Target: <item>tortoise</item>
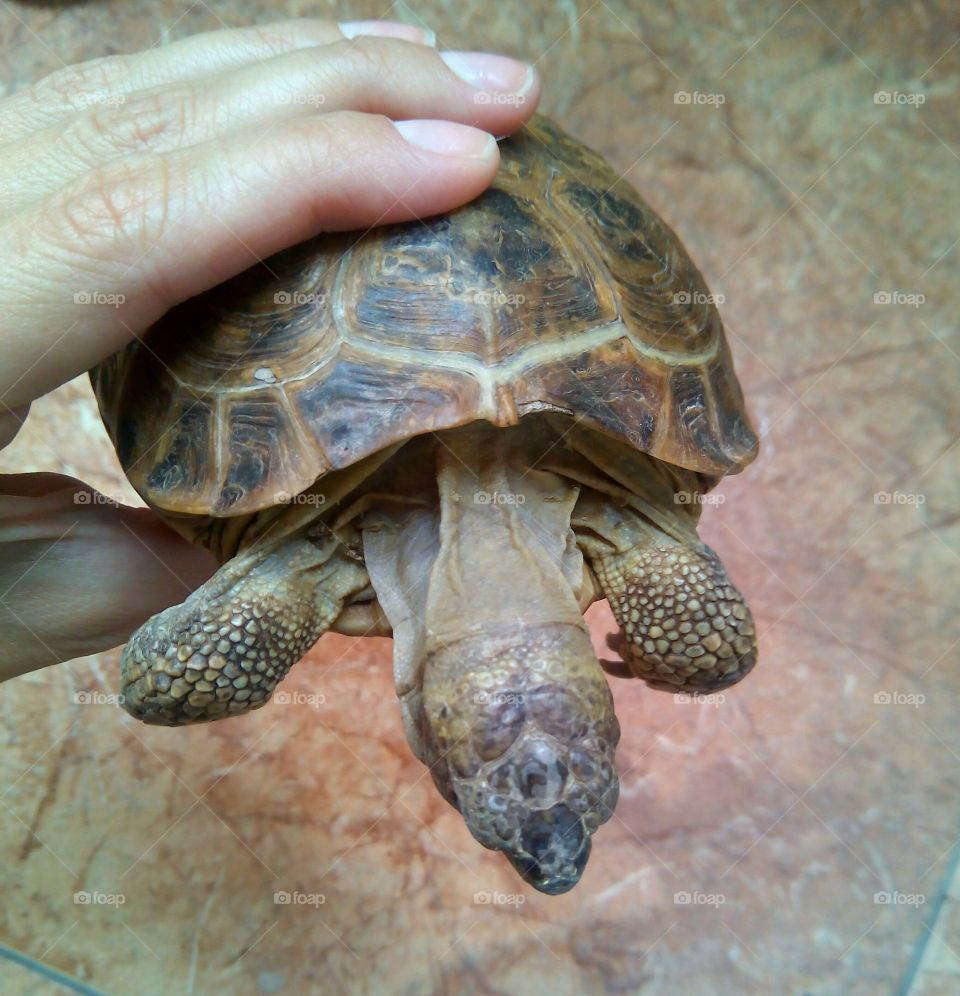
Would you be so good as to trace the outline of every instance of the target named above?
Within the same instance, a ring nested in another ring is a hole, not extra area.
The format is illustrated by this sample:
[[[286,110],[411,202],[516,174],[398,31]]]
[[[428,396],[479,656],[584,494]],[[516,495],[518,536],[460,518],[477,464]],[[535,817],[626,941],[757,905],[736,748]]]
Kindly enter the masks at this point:
[[[669,691],[710,692],[738,682],[756,663],[755,631],[750,612],[717,556],[696,534],[703,495],[724,476],[742,470],[758,451],[720,318],[701,275],[672,230],[601,157],[540,114],[501,144],[501,167],[492,188],[451,213],[360,233],[322,234],[171,310],[151,331],[91,372],[99,407],[125,473],[139,494],[171,527],[217,556],[220,570],[182,603],[156,614],[133,634],[121,657],[125,709],[148,723],[176,725],[239,715],[266,704],[276,685],[325,631],[393,636],[396,688],[409,744],[481,845],[504,852],[521,876],[544,894],[564,893],[580,880],[596,829],[611,817],[619,794],[614,754],[620,734],[612,697],[582,614],[593,601],[607,598],[620,629],[607,670]]]

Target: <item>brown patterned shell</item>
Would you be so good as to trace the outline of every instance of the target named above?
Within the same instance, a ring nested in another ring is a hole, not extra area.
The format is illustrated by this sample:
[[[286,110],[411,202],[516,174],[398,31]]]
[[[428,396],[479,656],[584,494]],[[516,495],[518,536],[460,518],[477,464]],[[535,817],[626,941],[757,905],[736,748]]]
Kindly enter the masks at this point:
[[[324,235],[295,247],[170,312],[145,338],[103,364],[91,375],[105,422],[130,481],[149,504],[171,512],[221,516],[244,514],[271,506],[278,492],[296,494],[328,470],[343,468],[396,441],[482,419],[506,427],[532,411],[561,411],[663,460],[716,478],[742,469],[755,455],[757,443],[746,414],[720,319],[700,274],[675,235],[604,160],[540,115],[527,128],[501,144],[502,166],[494,186],[470,204],[448,215],[374,230],[366,234]]]

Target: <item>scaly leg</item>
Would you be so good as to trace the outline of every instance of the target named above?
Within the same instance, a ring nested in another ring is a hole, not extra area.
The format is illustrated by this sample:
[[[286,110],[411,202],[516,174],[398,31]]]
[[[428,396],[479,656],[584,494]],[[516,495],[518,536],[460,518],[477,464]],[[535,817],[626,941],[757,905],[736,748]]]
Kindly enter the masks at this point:
[[[236,556],[181,604],[169,608],[147,620],[132,636],[121,657],[122,691],[126,710],[146,723],[175,726],[245,713],[266,703],[278,682],[338,617],[346,600],[369,583],[365,568],[332,534],[314,542],[299,533],[265,554],[255,550]]]
[[[742,596],[729,579],[716,553],[700,540],[682,542],[662,531],[632,508],[618,505],[603,495],[582,495],[573,523],[599,585],[622,630],[616,647],[631,673],[659,690],[706,692],[721,690],[741,680],[754,666],[757,655],[755,626]]]

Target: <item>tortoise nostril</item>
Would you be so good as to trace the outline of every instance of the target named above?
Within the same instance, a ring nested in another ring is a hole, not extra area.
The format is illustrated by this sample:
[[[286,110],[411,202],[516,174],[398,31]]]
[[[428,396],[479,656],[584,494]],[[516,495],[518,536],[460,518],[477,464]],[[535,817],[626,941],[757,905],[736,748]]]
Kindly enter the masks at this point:
[[[567,767],[548,744],[536,741],[528,751],[526,756],[518,765],[516,775],[520,790],[526,800],[534,801],[540,805],[546,805],[557,800],[563,791],[568,772]]]

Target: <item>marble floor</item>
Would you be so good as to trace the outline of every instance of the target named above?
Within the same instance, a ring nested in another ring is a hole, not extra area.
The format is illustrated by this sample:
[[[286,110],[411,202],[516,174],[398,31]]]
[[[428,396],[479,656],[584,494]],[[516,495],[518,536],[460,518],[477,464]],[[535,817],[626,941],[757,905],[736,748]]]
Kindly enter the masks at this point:
[[[477,846],[407,748],[394,698],[388,641],[325,636],[286,681],[293,700],[226,723],[177,731],[142,727],[104,698],[117,689],[117,652],[49,668],[0,687],[0,992],[68,992],[59,972],[100,993],[675,993],[960,993],[960,921],[954,872],[960,840],[960,617],[957,612],[960,559],[960,337],[957,326],[960,195],[960,16],[952,3],[674,0],[663,5],[614,0],[376,3],[222,0],[45,4],[0,3],[0,93],[13,91],[66,63],[165,42],[200,30],[306,14],[338,19],[383,16],[431,25],[445,48],[484,47],[535,60],[544,80],[543,109],[608,157],[678,231],[717,295],[762,448],[755,465],[721,485],[722,504],[705,510],[702,530],[749,599],[759,624],[761,664],[721,701],[690,703],[612,678],[623,734],[618,756],[623,788],[616,818],[599,831],[585,878],[573,893],[553,899],[520,887],[504,859]],[[0,457],[0,471],[58,470],[132,501],[84,382],[72,382],[36,404],[22,433]],[[605,606],[590,611],[598,647],[612,626]],[[278,905],[277,891],[324,898]],[[78,891],[109,898],[78,905]]]

